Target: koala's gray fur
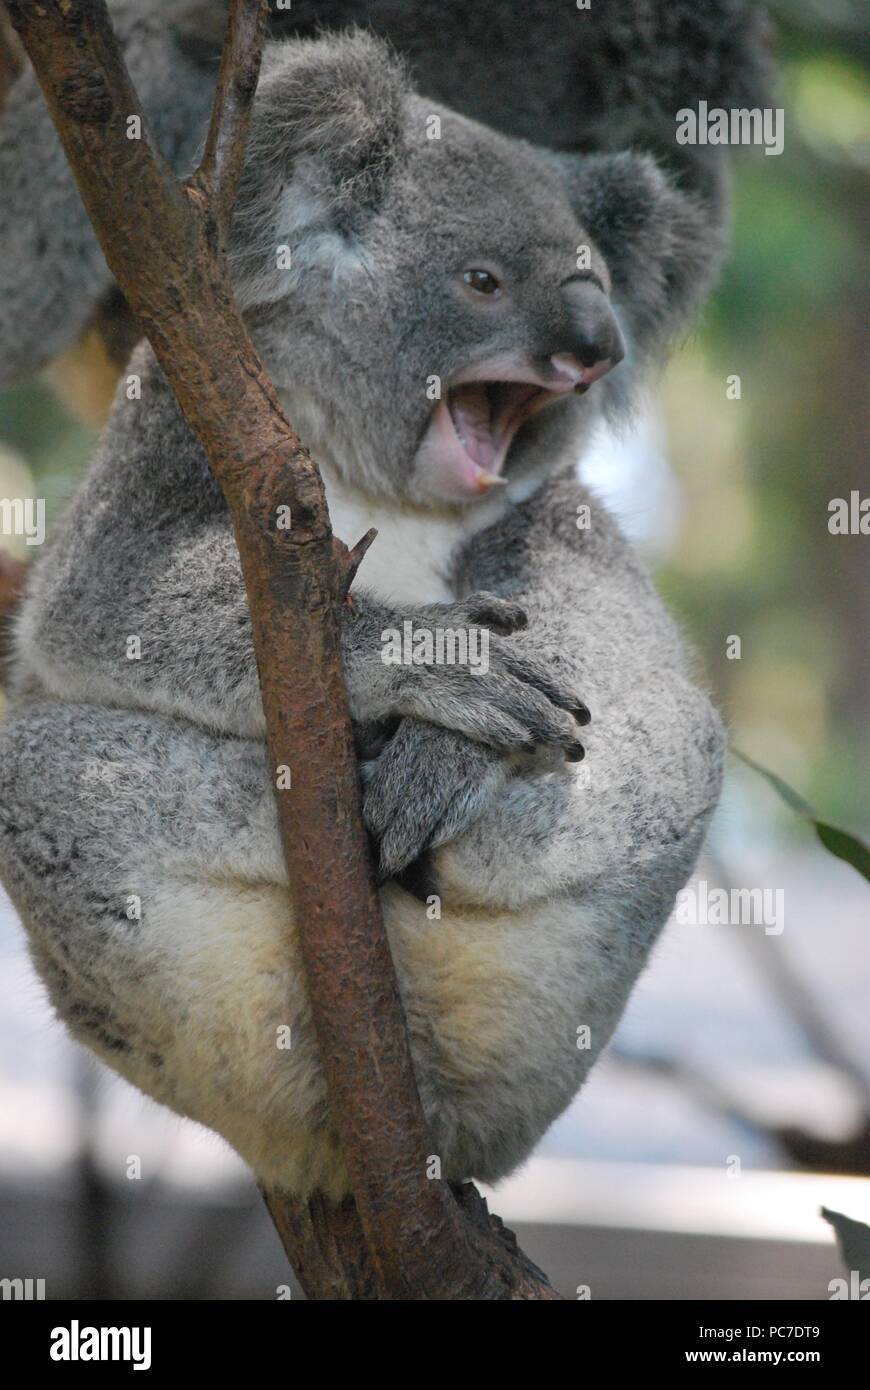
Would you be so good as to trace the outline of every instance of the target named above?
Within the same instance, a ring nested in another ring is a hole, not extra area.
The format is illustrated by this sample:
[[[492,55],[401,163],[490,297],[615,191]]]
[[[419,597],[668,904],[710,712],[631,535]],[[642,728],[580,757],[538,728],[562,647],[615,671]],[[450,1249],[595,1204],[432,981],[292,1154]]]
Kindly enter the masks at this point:
[[[509,140],[413,94],[401,62],[363,35],[277,46],[267,54],[234,230],[233,269],[250,328],[293,420],[323,469],[335,530],[351,542],[371,523],[381,531],[356,583],[342,633],[351,710],[359,729],[367,822],[378,849],[383,901],[422,1096],[444,1177],[495,1180],[515,1166],[569,1101],[608,1039],[678,890],[691,871],[719,790],[723,737],[718,715],[692,682],[678,636],[645,573],[603,508],[574,481],[577,452],[604,408],[622,409],[629,381],[691,311],[718,260],[719,217],[641,154],[565,158]],[[267,1184],[339,1196],[347,1185],[311,1026],[280,848],[245,596],[226,505],[147,345],[130,362],[142,399],[128,399],[124,381],[93,467],[35,567],[17,627],[14,706],[0,735],[0,872],[21,915],[55,1006],[74,1034],[148,1094],[223,1133]],[[504,464],[506,484],[464,501],[433,482],[447,449],[429,440],[435,412],[425,384],[438,379],[454,406],[457,374],[516,367],[549,382],[557,358],[582,351],[584,322],[608,323],[611,300],[627,344],[627,361],[585,394],[552,399],[517,432]],[[456,666],[385,666],[381,635],[408,620],[421,627],[484,625],[493,632],[487,674]],[[502,298],[484,305],[466,294],[463,268],[498,264]],[[592,281],[566,301],[581,244],[592,249]],[[440,896],[439,920],[398,878]],[[289,244],[292,268],[278,271],[274,251]],[[433,110],[442,118],[441,139],[425,134]],[[292,1048],[275,1046],[280,1027],[292,1026]],[[142,659],[128,660],[128,638],[139,638]]]
[[[674,138],[675,111],[705,98],[711,106],[748,107],[764,104],[768,82],[763,13],[747,0],[607,0],[581,12],[568,0],[369,0],[294,0],[291,9],[274,13],[273,32],[311,36],[322,25],[365,25],[388,39],[408,59],[422,94],[513,136],[563,150],[608,151],[630,148],[650,152],[677,172],[681,185],[719,203],[724,164],[717,147],[677,147]],[[0,383],[36,369],[75,341],[112,284],[33,76],[23,73],[0,120],[0,185],[8,194],[0,205]],[[206,127],[227,7],[218,0],[108,0],[130,70],[158,140],[181,173],[191,170]]]
[[[111,290],[111,277],[81,201],[43,96],[30,68],[14,82],[0,120],[0,383],[8,381],[50,361],[78,338],[102,298]],[[176,169],[186,174],[193,168],[210,110],[213,82],[202,65],[186,55],[162,15],[140,0],[112,0],[111,13],[131,76],[157,141]]]

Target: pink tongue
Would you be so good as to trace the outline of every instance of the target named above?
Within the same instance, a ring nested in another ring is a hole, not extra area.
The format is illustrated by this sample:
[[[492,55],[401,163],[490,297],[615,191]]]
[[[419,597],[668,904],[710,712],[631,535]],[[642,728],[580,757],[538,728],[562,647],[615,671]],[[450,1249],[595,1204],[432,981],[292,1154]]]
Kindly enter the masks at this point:
[[[493,436],[489,394],[483,384],[469,384],[456,390],[453,398],[451,411],[455,428],[469,456],[482,468],[488,471],[492,466],[497,451]]]

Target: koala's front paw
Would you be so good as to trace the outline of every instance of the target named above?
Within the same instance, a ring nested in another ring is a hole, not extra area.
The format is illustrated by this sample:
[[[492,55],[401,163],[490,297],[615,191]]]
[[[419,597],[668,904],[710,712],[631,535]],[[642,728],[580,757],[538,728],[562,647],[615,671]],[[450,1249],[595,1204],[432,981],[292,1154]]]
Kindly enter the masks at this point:
[[[576,729],[589,722],[590,714],[576,692],[538,660],[511,643],[511,635],[525,628],[527,619],[520,605],[487,593],[477,593],[455,604],[429,605],[419,611],[404,642],[410,639],[412,660],[387,666],[391,688],[390,699],[394,712],[452,730],[500,752],[533,751],[539,744],[562,748],[568,760],[579,761],[585,754]]]
[[[460,836],[478,817],[508,776],[503,760],[491,750],[460,735],[407,718],[376,760],[362,764],[364,820],[377,848],[379,882],[400,874],[425,852]]]

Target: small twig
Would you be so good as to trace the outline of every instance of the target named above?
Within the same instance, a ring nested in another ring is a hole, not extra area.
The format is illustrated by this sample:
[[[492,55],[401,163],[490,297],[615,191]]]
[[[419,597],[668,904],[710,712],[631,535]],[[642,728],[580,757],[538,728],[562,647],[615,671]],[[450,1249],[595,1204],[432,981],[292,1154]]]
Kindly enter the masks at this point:
[[[205,191],[208,205],[217,218],[220,236],[225,241],[229,232],[238,184],[241,175],[260,67],[263,35],[269,12],[268,0],[245,0],[232,7],[220,65],[216,94],[203,156],[199,166],[189,183],[193,189],[200,185]]]
[[[341,570],[341,596],[342,600],[346,599],[363,559],[376,538],[378,533],[376,528],[370,528],[351,550],[343,549],[343,554],[338,558]]]

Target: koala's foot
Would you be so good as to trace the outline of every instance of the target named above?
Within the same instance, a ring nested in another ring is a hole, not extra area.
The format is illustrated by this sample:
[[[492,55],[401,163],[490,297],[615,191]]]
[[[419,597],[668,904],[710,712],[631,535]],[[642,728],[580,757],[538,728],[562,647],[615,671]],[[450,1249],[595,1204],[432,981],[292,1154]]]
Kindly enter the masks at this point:
[[[493,750],[462,735],[411,719],[405,719],[377,759],[362,764],[364,820],[375,843],[379,882],[397,876],[421,859],[425,852],[460,836],[480,815],[510,774],[503,758]]]

